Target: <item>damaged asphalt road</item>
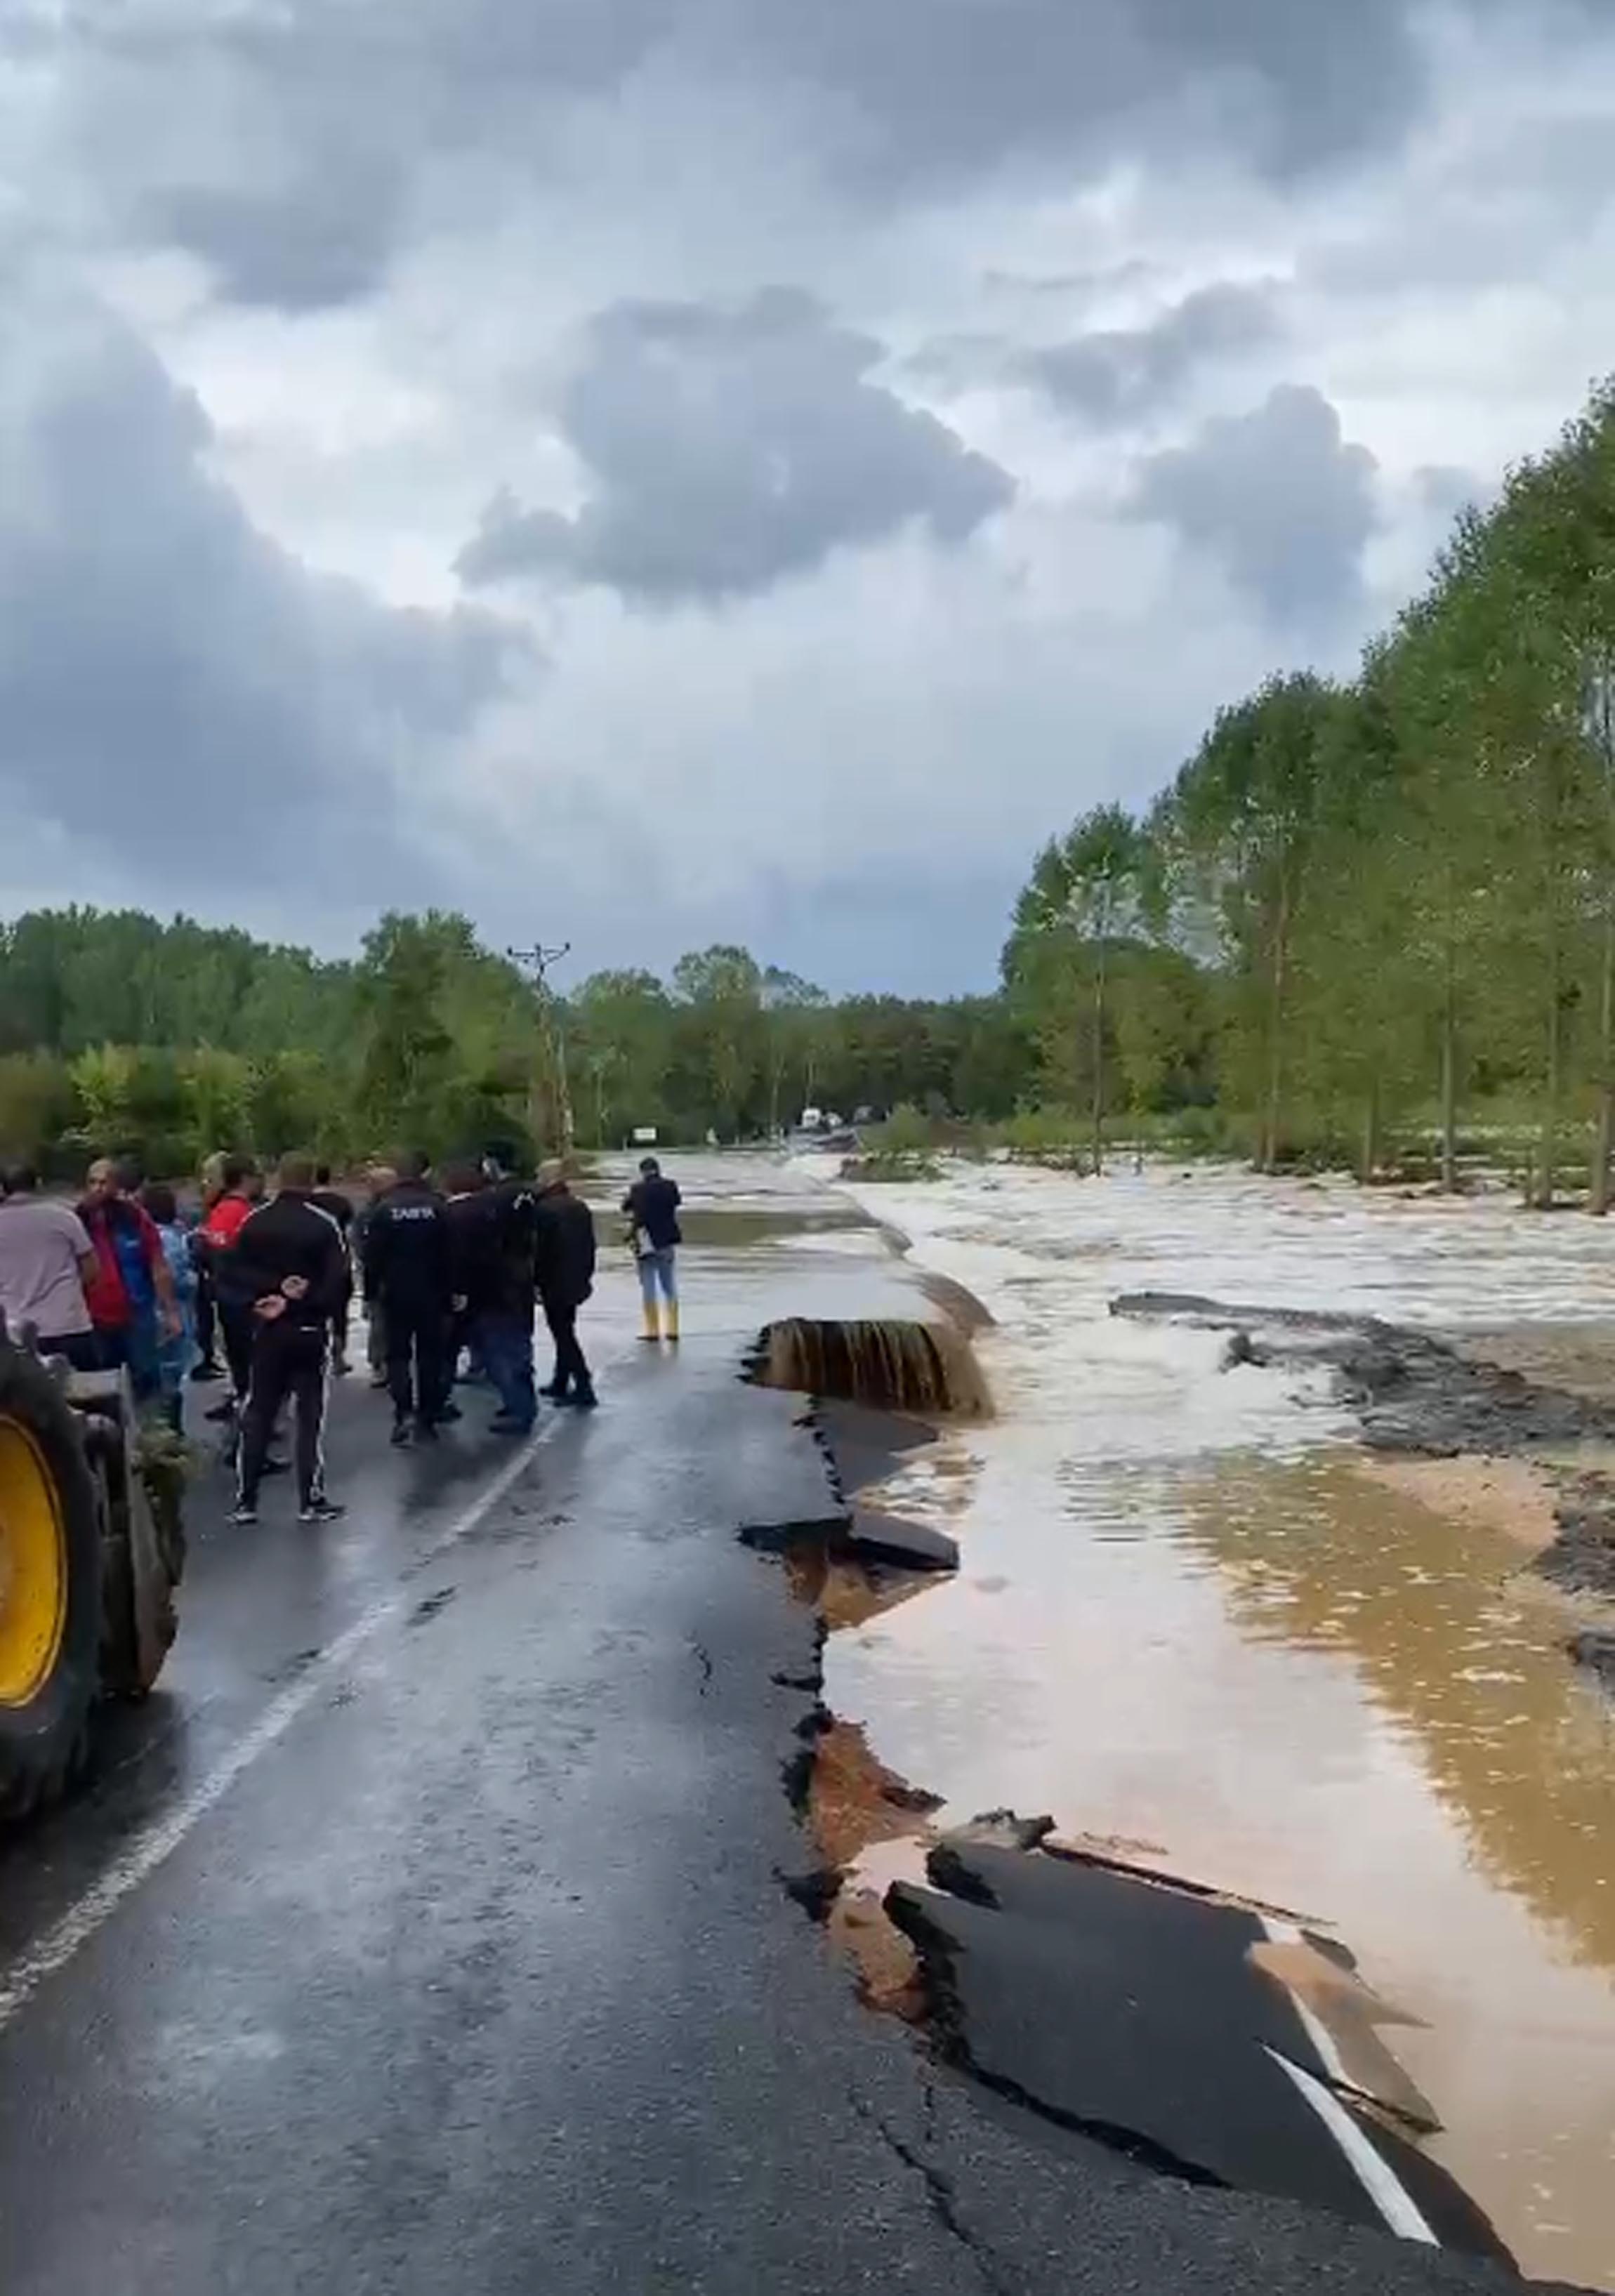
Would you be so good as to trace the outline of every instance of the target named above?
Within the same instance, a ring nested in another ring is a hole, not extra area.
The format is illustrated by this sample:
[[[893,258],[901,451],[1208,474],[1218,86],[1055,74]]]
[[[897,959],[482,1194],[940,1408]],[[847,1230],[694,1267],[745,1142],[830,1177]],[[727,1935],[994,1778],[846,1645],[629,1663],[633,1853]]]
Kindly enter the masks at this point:
[[[886,1895],[887,1912],[919,1949],[938,2046],[999,2095],[1078,2137],[1100,2132],[1114,2146],[1184,2178],[1288,2195],[1367,2225],[1394,2224],[1404,2236],[1506,2262],[1507,2255],[1488,2222],[1448,2176],[1397,2130],[1439,2125],[1359,2014],[1338,2037],[1322,1996],[1312,2009],[1262,1962],[1263,1954],[1308,1955],[1351,2003],[1349,1956],[1257,1911],[1073,1851],[1012,1845],[977,1832],[946,1837],[930,1854],[926,1890],[898,1882]]]
[[[1227,1304],[1195,1295],[1145,1292],[1122,1295],[1111,1304],[1113,1316],[1174,1322],[1231,1333],[1226,1366],[1280,1365],[1330,1369],[1370,1448],[1443,1456],[1469,1453],[1507,1456],[1554,1446],[1615,1441],[1615,1410],[1527,1380],[1518,1372],[1472,1359],[1431,1333],[1349,1314]]]
[[[1004,2120],[898,2026],[872,2017],[783,1885],[813,1862],[781,1782],[816,1698],[816,1621],[739,1531],[832,1510],[823,1459],[790,1396],[742,1386],[720,1344],[617,1367],[596,1418],[554,1423],[529,1460],[459,1438],[430,1461],[388,1455],[384,1412],[342,1390],[331,1449],[348,1520],[332,1532],[304,1532],[272,1505],[251,1538],[209,1530],[199,1542],[172,1677],[143,1713],[117,1718],[98,1788],[0,1857],[0,2191],[6,2296],[283,2296],[283,2292],[628,2292],[1026,2291],[1363,2292],[1503,2284],[1493,2273],[1270,2202],[1178,2185],[1107,2151]]]

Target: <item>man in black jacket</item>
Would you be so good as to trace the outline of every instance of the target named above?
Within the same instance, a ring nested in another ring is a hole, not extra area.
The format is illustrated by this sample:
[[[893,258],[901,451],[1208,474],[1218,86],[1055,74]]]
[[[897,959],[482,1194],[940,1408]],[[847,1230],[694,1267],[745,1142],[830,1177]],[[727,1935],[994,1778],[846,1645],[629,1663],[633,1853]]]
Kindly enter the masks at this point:
[[[452,1386],[463,1349],[474,1345],[474,1320],[480,1312],[488,1282],[488,1264],[491,1250],[487,1181],[480,1167],[467,1160],[447,1165],[440,1174],[447,1231],[451,1316],[446,1369]]]
[[[500,1408],[489,1427],[496,1434],[521,1436],[531,1431],[537,1409],[533,1357],[537,1203],[532,1186],[514,1177],[500,1179],[485,1188],[480,1200],[483,1216],[477,1292],[471,1304],[471,1336],[474,1346],[500,1398]]]
[[[680,1335],[676,1254],[682,1237],[677,1216],[682,1198],[677,1184],[664,1176],[655,1157],[645,1157],[639,1165],[640,1177],[626,1195],[621,1208],[630,1219],[632,1242],[640,1276],[644,1311],[643,1339],[655,1344],[664,1334],[669,1341],[677,1342]],[[664,1306],[659,1321],[658,1293]]]
[[[383,1390],[388,1385],[384,1318],[379,1299],[371,1295],[366,1283],[363,1286],[362,1303],[366,1328],[366,1355],[372,1389]],[[364,1209],[357,1211],[353,1234],[354,1258],[358,1273],[363,1277],[365,1264],[364,1242],[377,1207],[398,1183],[398,1174],[390,1166],[372,1163],[368,1172],[370,1197]]]
[[[316,1168],[312,1203],[335,1221],[341,1236],[349,1272],[348,1283],[332,1323],[332,1373],[345,1377],[350,1369],[347,1353],[350,1322],[353,1289],[351,1241],[356,1209],[349,1196],[333,1185],[331,1165],[323,1163]]]
[[[558,1403],[592,1410],[597,1403],[589,1370],[576,1333],[578,1310],[592,1293],[596,1249],[593,1216],[587,1205],[570,1193],[562,1166],[551,1162],[541,1169],[537,1182],[535,1231],[537,1289],[555,1347],[555,1367],[551,1383],[541,1391]]]
[[[310,1201],[315,1170],[309,1159],[289,1155],[281,1164],[277,1193],[247,1218],[231,1248],[216,1262],[220,1300],[242,1309],[252,1323],[250,1370],[239,1445],[237,1503],[231,1521],[246,1525],[258,1521],[258,1494],[276,1418],[290,1397],[296,1421],[295,1462],[301,1521],[321,1523],[336,1520],[344,1511],[328,1499],[324,1486],[323,1433],[332,1319],[348,1281],[348,1258],[334,1221]]]
[[[394,1407],[393,1443],[407,1444],[413,1437],[434,1439],[447,1396],[450,1372],[447,1357],[452,1296],[449,1231],[445,1200],[428,1182],[429,1160],[414,1152],[398,1160],[398,1181],[377,1202],[366,1224],[363,1251],[366,1298],[381,1305],[385,1332],[388,1380]]]
[[[489,1182],[481,1168],[466,1165],[453,1168],[446,1177],[455,1316],[451,1357],[462,1345],[470,1347],[498,1394],[500,1407],[489,1431],[504,1436],[529,1433],[537,1415],[533,1363],[535,1199],[530,1186],[513,1178]]]

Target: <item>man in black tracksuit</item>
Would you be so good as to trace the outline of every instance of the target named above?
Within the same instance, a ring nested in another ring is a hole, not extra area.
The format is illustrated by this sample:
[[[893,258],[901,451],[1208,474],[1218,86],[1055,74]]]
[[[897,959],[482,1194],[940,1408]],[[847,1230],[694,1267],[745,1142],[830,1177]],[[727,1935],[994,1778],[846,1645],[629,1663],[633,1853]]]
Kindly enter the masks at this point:
[[[363,1252],[366,1298],[381,1304],[386,1336],[388,1382],[394,1406],[393,1442],[406,1445],[413,1436],[434,1439],[447,1396],[449,1380],[448,1347],[452,1295],[450,1234],[445,1199],[428,1184],[428,1159],[416,1153],[399,1160],[398,1182],[376,1204],[366,1225]]]
[[[332,1319],[348,1281],[347,1256],[337,1225],[309,1201],[315,1179],[310,1160],[291,1155],[282,1161],[278,1192],[242,1223],[234,1246],[217,1261],[220,1301],[235,1306],[252,1319],[250,1379],[240,1432],[236,1523],[256,1523],[258,1493],[277,1416],[290,1398],[296,1421],[295,1460],[300,1521],[333,1521],[344,1510],[328,1501],[324,1486],[323,1434]]]
[[[590,1372],[576,1334],[578,1310],[592,1293],[597,1249],[592,1214],[587,1204],[571,1193],[562,1166],[553,1162],[542,1169],[537,1183],[535,1231],[535,1267],[537,1289],[556,1349],[553,1382],[541,1391],[558,1403],[592,1410],[596,1401]]]

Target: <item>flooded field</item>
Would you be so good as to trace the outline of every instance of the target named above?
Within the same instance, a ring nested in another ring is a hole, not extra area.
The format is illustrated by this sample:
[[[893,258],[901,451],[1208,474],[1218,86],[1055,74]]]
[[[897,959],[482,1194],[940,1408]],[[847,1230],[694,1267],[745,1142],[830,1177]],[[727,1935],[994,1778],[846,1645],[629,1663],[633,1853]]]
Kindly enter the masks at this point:
[[[1217,1173],[1121,1175],[1096,1185],[1037,1172],[963,1169],[932,1185],[854,1191],[873,1216],[904,1230],[919,1266],[971,1287],[997,1320],[977,1341],[1001,1414],[904,1462],[889,1491],[946,1523],[964,1549],[958,1578],[831,1641],[827,1697],[893,1770],[946,1796],[949,1818],[1005,1804],[1053,1815],[1063,1829],[1137,1842],[1162,1865],[1335,1925],[1373,1986],[1409,2016],[1391,2045],[1447,2124],[1433,2150],[1485,2206],[1530,2274],[1615,2285],[1615,1718],[1565,1659],[1566,1607],[1521,1571],[1529,1553],[1505,1519],[1456,1518],[1362,1472],[1352,1425],[1319,1374],[1223,1365],[1222,1334],[1109,1317],[1117,1293],[1157,1288],[1269,1306],[1365,1312],[1452,1334],[1502,1332],[1497,1349],[1598,1370],[1615,1317],[1615,1226]]]

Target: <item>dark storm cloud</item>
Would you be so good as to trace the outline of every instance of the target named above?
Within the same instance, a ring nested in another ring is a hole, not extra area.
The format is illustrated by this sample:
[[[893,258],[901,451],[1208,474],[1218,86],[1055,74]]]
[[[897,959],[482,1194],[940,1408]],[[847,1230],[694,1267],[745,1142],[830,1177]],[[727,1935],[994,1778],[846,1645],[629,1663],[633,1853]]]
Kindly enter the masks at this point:
[[[67,0],[47,28],[45,8],[17,11],[31,62],[53,62],[61,76],[76,166],[101,185],[114,231],[186,248],[208,262],[224,294],[299,310],[349,301],[373,291],[411,233],[414,195],[425,168],[439,157],[497,160],[542,173],[555,122],[569,102],[613,89],[654,46],[676,15],[676,0]]]
[[[295,311],[328,308],[364,297],[387,264],[400,191],[396,171],[336,155],[324,168],[303,165],[289,183],[256,191],[190,184],[152,196],[145,211],[157,236],[186,247],[209,265],[218,293],[239,303]]]
[[[867,376],[882,355],[875,340],[834,325],[811,297],[776,288],[733,310],[689,303],[618,305],[596,317],[559,411],[562,429],[588,474],[589,498],[574,518],[498,498],[460,558],[459,571],[472,585],[546,572],[651,601],[712,600],[762,591],[786,575],[817,566],[838,546],[874,542],[918,520],[942,543],[960,542],[1013,496],[1011,478],[930,414],[912,409]]]
[[[1256,598],[1275,621],[1316,620],[1341,611],[1354,602],[1360,586],[1362,553],[1376,522],[1376,460],[1365,447],[1344,442],[1338,411],[1314,388],[1288,385],[1275,390],[1261,407],[1245,416],[1209,421],[1190,446],[1149,456],[1140,464],[1129,506],[1133,516],[1173,526],[1187,544],[1219,562],[1233,582]]]
[[[848,147],[869,175],[897,182],[964,176],[1018,158],[1101,159],[1171,121],[1181,137],[1186,113],[1205,134],[1236,138],[1242,155],[1262,170],[1289,175],[1397,140],[1423,94],[1406,0],[1357,0],[1351,8],[1306,6],[1294,0],[717,0],[690,13],[703,28],[717,20],[735,53],[839,98],[862,127]]]
[[[403,840],[393,838],[401,777],[443,754],[500,688],[513,642],[491,617],[392,611],[350,584],[317,577],[253,527],[233,496],[205,472],[208,421],[143,344],[109,314],[34,288],[16,269],[0,269],[0,783],[24,817],[59,824],[81,849],[110,854],[161,884],[283,886],[289,903],[304,906],[322,885],[397,896]]]
[[[1194,291],[1148,325],[1135,329],[1096,331],[1026,356],[1021,369],[1065,410],[1099,423],[1122,423],[1146,414],[1171,398],[1203,363],[1270,345],[1280,332],[1272,284],[1224,282]]]
[[[283,275],[291,300],[340,299],[375,282],[410,223],[410,184],[432,158],[466,156],[542,171],[563,105],[619,88],[647,63],[689,84],[736,88],[766,116],[786,105],[833,181],[887,196],[952,190],[1009,166],[1078,174],[1143,149],[1173,158],[1188,144],[1210,145],[1263,172],[1285,176],[1397,142],[1422,95],[1406,0],[1363,0],[1326,10],[1276,0],[70,0],[59,12],[27,12],[32,51],[53,55],[78,95],[81,152],[127,229],[161,228],[206,258],[227,287],[261,299]],[[240,138],[142,142],[145,124],[168,111],[178,120],[243,122]],[[351,213],[357,154],[367,213]],[[316,260],[323,231],[337,252],[328,264]],[[291,244],[284,258],[269,247],[278,228]],[[1505,0],[1456,0],[1483,11]]]

